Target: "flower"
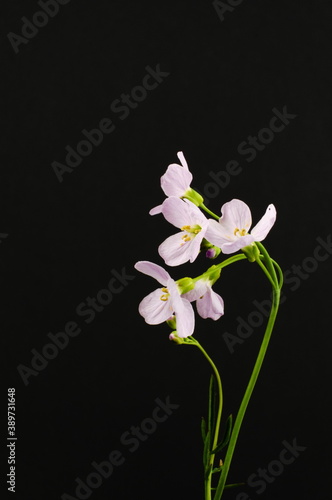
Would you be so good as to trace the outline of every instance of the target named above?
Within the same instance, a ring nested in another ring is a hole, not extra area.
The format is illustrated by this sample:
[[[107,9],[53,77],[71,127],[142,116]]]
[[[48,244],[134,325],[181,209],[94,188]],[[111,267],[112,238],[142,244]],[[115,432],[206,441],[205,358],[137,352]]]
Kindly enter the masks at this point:
[[[204,319],[210,318],[214,320],[218,320],[224,313],[224,302],[221,296],[212,290],[213,281],[208,278],[202,278],[195,283],[195,288],[182,296],[186,298],[191,302],[196,300],[196,305],[198,314]]]
[[[191,303],[185,298],[181,297],[181,290],[174,280],[170,276],[168,272],[160,266],[154,263],[147,261],[139,261],[134,266],[137,270],[157,280],[164,288],[159,288],[152,292],[143,299],[139,305],[139,312],[144,318],[147,323],[153,325],[162,323],[172,318],[175,313],[176,323],[177,335],[182,338],[192,335],[194,328],[194,313]]]
[[[264,215],[253,229],[249,232],[252,222],[251,213],[249,208],[242,200],[234,199],[222,206],[221,210],[223,215],[218,222],[214,220],[210,219],[208,228],[207,228],[205,237],[214,245],[220,247],[223,253],[230,254],[235,252],[255,242],[264,240],[270,230],[274,224],[276,219],[276,210],[273,204],[269,205]]]
[[[182,152],[176,153],[180,161],[181,165],[173,163],[169,165],[165,173],[161,178],[161,187],[166,195],[166,196],[171,197],[171,196],[179,198],[188,198],[198,205],[203,201],[203,198],[194,190],[190,187],[193,178],[192,174],[189,170],[188,165]],[[149,215],[155,215],[161,213],[162,205],[158,205],[149,211]]]
[[[183,200],[174,197],[170,197],[165,200],[161,206],[161,211],[168,222],[181,229],[181,231],[169,237],[159,246],[158,250],[160,255],[164,260],[167,265],[176,266],[184,263],[188,261],[193,262],[199,254],[202,241],[209,224],[209,221],[196,206],[190,200]]]

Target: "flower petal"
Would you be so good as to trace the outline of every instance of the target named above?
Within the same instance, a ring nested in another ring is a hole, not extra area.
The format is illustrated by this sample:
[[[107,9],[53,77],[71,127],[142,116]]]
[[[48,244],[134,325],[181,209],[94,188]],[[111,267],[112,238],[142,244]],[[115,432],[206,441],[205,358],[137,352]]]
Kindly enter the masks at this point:
[[[254,238],[255,241],[262,241],[267,235],[274,224],[276,220],[276,210],[274,205],[270,204],[267,209],[264,215],[253,229],[252,228],[251,234]]]
[[[161,289],[157,289],[148,295],[140,302],[139,307],[139,312],[144,318],[146,322],[151,325],[159,324],[164,322],[172,316],[172,303],[170,299],[166,300],[161,300],[160,297],[166,294]]]
[[[249,235],[243,236],[236,238],[236,240],[232,242],[228,242],[221,245],[221,249],[224,254],[229,254],[234,253],[243,248],[249,245],[255,241],[255,239],[250,233]]]
[[[230,233],[223,228],[220,223],[213,219],[209,219],[209,224],[206,230],[205,237],[209,242],[216,246],[221,248],[222,245],[228,242],[236,240],[236,238],[234,234],[234,230]]]
[[[158,248],[159,255],[163,258],[166,264],[170,266],[176,266],[182,264],[186,262],[190,259],[191,255],[191,247],[192,240],[185,242],[182,238],[185,233],[183,232],[179,232],[167,238]]]
[[[184,169],[189,170],[188,165],[185,159],[184,155],[182,151],[181,151],[177,153],[178,159],[179,157],[180,162]]]
[[[158,214],[162,212],[162,205],[163,204],[159,205],[151,209],[149,212],[150,215],[154,215]]]
[[[190,225],[191,221],[191,217],[192,207],[184,201],[177,197],[171,196],[164,201],[162,205],[162,212],[166,220],[170,223],[176,227],[180,228],[186,225]],[[196,207],[199,213],[201,213],[200,210]]]
[[[207,291],[202,298],[198,298],[196,302],[197,311],[200,316],[205,319],[210,318],[214,320],[218,320],[224,313],[224,302],[220,295],[213,291],[209,286]]]
[[[183,167],[179,165],[175,164],[170,164],[165,173],[161,178],[161,186],[164,192],[168,196],[174,196],[179,197],[183,196],[190,186],[193,177],[190,171]]]
[[[204,279],[199,279],[195,284],[195,285],[194,289],[182,295],[182,297],[192,302],[198,299],[204,295],[207,292],[208,288],[208,280]]]
[[[160,284],[165,285],[170,278],[170,276],[168,272],[160,266],[156,264],[149,261],[138,261],[134,266],[137,270],[147,275],[152,277],[157,280]]]
[[[178,288],[175,282],[171,279],[167,282],[167,287],[171,295],[172,299],[172,305],[175,313],[176,319],[176,330],[179,337],[183,338],[192,335],[194,330],[195,318],[194,311],[189,301],[181,297],[179,294]]]
[[[249,207],[242,201],[237,199],[233,199],[223,205],[221,210],[223,214],[219,221],[220,224],[224,230],[225,234],[235,235],[234,234],[235,229],[245,229],[248,233],[252,223],[251,213]]]

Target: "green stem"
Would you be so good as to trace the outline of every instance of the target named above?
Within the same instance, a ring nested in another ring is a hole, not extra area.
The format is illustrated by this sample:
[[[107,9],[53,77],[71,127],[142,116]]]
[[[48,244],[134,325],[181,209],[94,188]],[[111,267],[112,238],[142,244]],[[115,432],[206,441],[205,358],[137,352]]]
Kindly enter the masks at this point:
[[[277,314],[280,301],[280,289],[273,263],[269,255],[263,246],[261,245],[264,249],[263,255],[267,265],[267,269],[272,272],[272,277],[260,261],[258,262],[264,272],[267,276],[273,287],[273,296],[270,314],[268,322],[260,349],[246,390],[237,415],[229,443],[226,455],[222,472],[219,481],[214,498],[214,500],[220,500],[226,484],[227,477],[231,463],[237,441],[246,410],[248,405],[256,383],[268,346],[270,340]]]
[[[198,347],[210,364],[212,368],[217,381],[218,391],[218,401],[219,401],[217,414],[215,427],[215,431],[211,449],[211,451],[217,447],[221,420],[223,401],[223,395],[221,379],[218,370],[216,366],[210,357],[198,341],[192,337],[189,337],[191,345],[195,345]],[[212,471],[211,467],[211,472],[205,479],[205,500],[211,500],[211,489]],[[211,454],[210,459],[209,466],[213,465],[215,454]]]
[[[242,253],[243,254],[238,254],[229,258],[222,262],[213,266],[204,273],[201,275],[195,278],[193,278],[193,282],[195,282],[203,278],[204,277],[209,277],[210,274],[214,274],[217,270],[222,269],[233,263],[238,261],[247,259],[246,255]]]
[[[219,217],[205,206],[204,203],[202,203],[198,206],[210,215],[215,219],[218,221],[219,221],[220,217]]]

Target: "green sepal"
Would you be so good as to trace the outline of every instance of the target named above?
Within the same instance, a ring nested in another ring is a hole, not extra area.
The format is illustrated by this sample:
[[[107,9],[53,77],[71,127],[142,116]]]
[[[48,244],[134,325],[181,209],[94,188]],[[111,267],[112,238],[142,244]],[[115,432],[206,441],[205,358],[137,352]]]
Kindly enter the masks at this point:
[[[195,283],[192,278],[188,277],[187,277],[177,280],[176,282],[180,290],[180,294],[182,295],[194,289],[195,285]]]
[[[226,424],[226,428],[225,433],[223,439],[216,447],[216,448],[210,453],[215,454],[222,450],[229,442],[231,435],[233,422],[233,418],[232,415],[230,415],[227,420]]]
[[[214,468],[212,471],[212,474],[215,473],[222,471],[223,466],[219,466],[221,467]]]
[[[166,320],[167,325],[171,328],[171,329],[176,330],[176,317],[174,316],[173,315],[170,319]]]
[[[260,255],[260,252],[256,244],[254,243],[251,244],[241,249],[242,251],[246,256],[249,262],[255,262]]]
[[[191,188],[189,188],[184,195],[183,198],[185,198],[189,200],[197,206],[200,206],[204,201],[204,199],[198,192]]]
[[[209,275],[208,276],[209,281],[211,282],[211,286],[220,278],[221,270],[217,265],[211,265],[213,266],[209,267],[205,274]]]

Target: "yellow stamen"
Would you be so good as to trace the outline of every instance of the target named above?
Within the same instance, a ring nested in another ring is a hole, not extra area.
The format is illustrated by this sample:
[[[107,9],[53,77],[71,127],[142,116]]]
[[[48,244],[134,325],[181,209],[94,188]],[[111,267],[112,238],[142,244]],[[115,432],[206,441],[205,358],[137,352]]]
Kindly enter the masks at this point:
[[[239,228],[235,228],[234,233],[234,235],[243,236],[245,236],[247,233],[246,229],[242,229],[240,230]]]
[[[165,301],[169,300],[168,299],[168,297],[165,293],[165,295],[161,295],[160,300]]]

